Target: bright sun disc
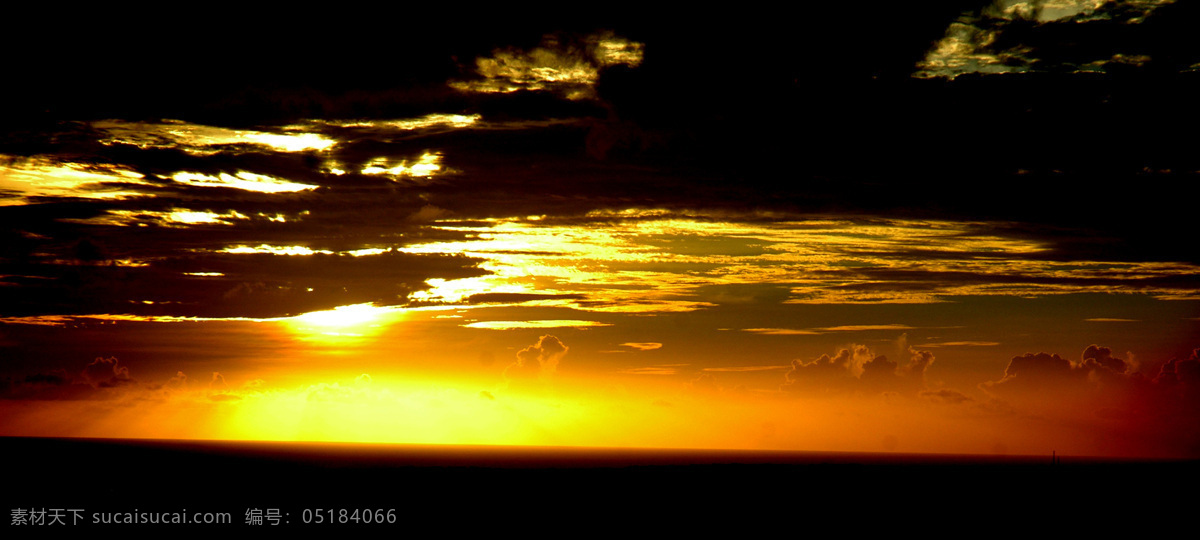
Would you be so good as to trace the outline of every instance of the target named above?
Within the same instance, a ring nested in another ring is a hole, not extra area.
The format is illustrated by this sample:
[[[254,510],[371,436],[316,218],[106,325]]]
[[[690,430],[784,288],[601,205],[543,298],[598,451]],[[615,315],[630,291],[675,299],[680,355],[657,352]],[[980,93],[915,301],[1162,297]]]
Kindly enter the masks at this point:
[[[290,329],[303,337],[327,339],[368,337],[377,333],[387,324],[394,321],[401,312],[396,309],[376,306],[370,303],[338,306],[331,310],[308,312],[285,320]]]

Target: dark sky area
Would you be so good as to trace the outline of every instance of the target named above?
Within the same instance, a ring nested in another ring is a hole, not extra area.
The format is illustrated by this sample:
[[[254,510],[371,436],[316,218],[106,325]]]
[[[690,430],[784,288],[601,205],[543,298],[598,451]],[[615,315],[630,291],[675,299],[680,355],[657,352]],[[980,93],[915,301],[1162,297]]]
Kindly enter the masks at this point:
[[[985,10],[981,2],[924,2],[866,9],[842,3],[786,15],[761,8],[726,14],[692,10],[646,16],[619,10],[580,17],[552,11],[474,13],[460,21],[455,10],[394,8],[279,13],[249,10],[211,10],[169,17],[101,10],[69,14],[64,22],[30,15],[27,28],[4,37],[11,52],[3,109],[8,127],[0,141],[9,155],[38,154],[64,120],[169,118],[234,127],[312,118],[397,118],[433,112],[480,112],[488,118],[552,118],[588,116],[611,121],[592,132],[592,158],[655,168],[689,187],[658,192],[659,183],[619,186],[617,195],[683,205],[712,204],[714,191],[733,204],[805,211],[861,212],[977,219],[1006,219],[1092,231],[1094,242],[1076,241],[1070,248],[1125,257],[1196,260],[1194,251],[1174,239],[1195,230],[1182,192],[1200,169],[1195,153],[1196,91],[1200,53],[1188,34],[1197,9],[1186,1],[1161,6],[1138,24],[1119,24],[1120,18],[1083,23],[994,20],[1003,31],[994,48],[1019,43],[1032,69],[1026,73],[914,78],[915,67],[955,21]],[[598,100],[566,103],[549,91],[470,95],[447,88],[446,81],[473,77],[474,59],[501,48],[531,49],[552,33],[567,41],[600,27],[647,45],[644,64],[606,68],[597,83]],[[1140,65],[1111,63],[1105,72],[1079,72],[1078,66],[1117,55],[1149,57]],[[575,144],[564,144],[556,153],[579,151]]]

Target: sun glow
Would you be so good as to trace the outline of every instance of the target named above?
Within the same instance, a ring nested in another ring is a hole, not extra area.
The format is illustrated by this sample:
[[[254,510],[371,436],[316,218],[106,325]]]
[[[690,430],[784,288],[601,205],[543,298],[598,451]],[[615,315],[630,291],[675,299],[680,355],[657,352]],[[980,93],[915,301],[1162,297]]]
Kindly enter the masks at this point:
[[[371,443],[675,448],[804,448],[808,450],[881,449],[878,434],[893,431],[898,418],[903,420],[905,448],[920,451],[987,453],[993,427],[973,424],[970,417],[948,415],[920,404],[886,403],[891,412],[884,418],[874,409],[885,405],[884,400],[785,399],[780,396],[734,395],[698,387],[669,395],[654,390],[663,378],[675,377],[682,366],[671,364],[625,370],[627,393],[596,394],[572,386],[539,393],[518,392],[498,386],[486,389],[429,380],[387,380],[366,375],[275,387],[258,380],[227,385],[221,377],[189,379],[181,374],[156,391],[112,387],[107,399],[54,401],[34,405],[14,399],[0,420],[0,434],[87,437]],[[1050,446],[1085,455],[1092,446],[1077,430],[1064,430],[1051,422],[997,419],[1005,433],[1020,433],[1009,450],[1030,453]],[[944,436],[947,431],[969,434],[950,441]],[[806,410],[809,414],[797,417],[796,410]]]
[[[354,340],[376,336],[387,326],[401,320],[405,312],[400,308],[376,306],[370,303],[340,306],[330,310],[313,311],[282,320],[293,334],[302,338],[315,340],[335,345],[341,341]]]
[[[565,437],[569,427],[581,421],[579,407],[565,407],[560,403],[516,397],[507,397],[501,401],[485,398],[485,394],[427,384],[419,386],[380,383],[362,377],[352,382],[317,383],[298,389],[263,393],[246,400],[234,409],[224,428],[234,439],[431,444],[491,444],[496,445],[545,444],[546,432],[553,430]]]

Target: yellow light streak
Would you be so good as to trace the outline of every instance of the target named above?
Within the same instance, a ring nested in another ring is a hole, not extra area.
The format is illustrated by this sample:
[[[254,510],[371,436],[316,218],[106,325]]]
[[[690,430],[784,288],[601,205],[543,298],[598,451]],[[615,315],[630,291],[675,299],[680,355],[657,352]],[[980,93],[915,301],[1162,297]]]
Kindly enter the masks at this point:
[[[476,322],[463,325],[464,327],[473,328],[499,330],[518,329],[541,328],[579,328],[613,326],[611,324],[594,321],[578,320],[527,320],[523,321],[488,321]]]
[[[227,187],[262,193],[288,193],[314,189],[318,186],[292,182],[268,176],[244,171],[240,171],[235,175],[224,173],[214,176],[197,173],[185,172],[178,172],[172,176],[173,181],[183,184],[204,187]]]
[[[100,142],[107,144],[129,144],[144,148],[180,148],[191,153],[210,154],[219,151],[223,145],[246,144],[264,146],[277,151],[288,152],[324,151],[333,147],[337,142],[320,134],[302,132],[284,133],[250,130],[241,130],[196,124],[175,120],[166,120],[160,123],[132,122],[117,120],[92,122],[92,127],[106,132],[110,135]]]
[[[428,178],[442,170],[441,162],[441,155],[436,153],[425,153],[410,165],[406,160],[396,164],[387,158],[376,158],[368,163],[361,171],[362,174],[371,175],[382,175],[396,177],[407,177]]]
[[[1127,281],[1130,290],[1162,296],[1195,295],[1180,287],[1139,285],[1150,278],[1194,274],[1195,266],[1177,263],[1126,263],[1032,259],[1028,256],[1049,250],[1045,244],[1030,239],[1005,237],[988,231],[987,224],[906,220],[859,221],[818,219],[801,221],[731,222],[716,218],[677,218],[670,212],[651,208],[595,214],[596,221],[578,225],[557,224],[547,219],[499,219],[480,225],[461,225],[451,221],[436,222],[435,228],[470,235],[467,239],[397,247],[397,252],[461,254],[486,260],[478,266],[488,275],[455,280],[430,279],[427,288],[409,297],[416,302],[456,304],[467,302],[475,295],[502,293],[527,295],[525,305],[557,306],[595,312],[656,313],[702,309],[732,299],[705,295],[705,287],[778,285],[790,292],[784,303],[937,303],[959,295],[1001,295],[1034,296],[1080,292],[1112,292],[1124,288],[1109,281]],[[755,329],[761,333],[796,333],[785,329]]]
[[[368,128],[377,129],[381,128],[408,131],[438,126],[444,126],[456,128],[462,128],[474,125],[481,119],[481,115],[477,114],[469,115],[434,113],[419,118],[409,119],[381,120],[360,120],[338,121],[314,120],[308,122],[312,124],[326,125],[344,128]],[[300,130],[307,126],[289,126],[289,128]]]
[[[9,192],[14,197],[0,197],[0,206],[7,206],[27,204],[30,197],[73,197],[95,199],[123,199],[145,195],[139,192],[118,185],[123,184],[149,185],[142,174],[116,167],[74,163],[57,163],[40,157],[20,162],[0,154],[0,193]]]
[[[178,208],[173,208],[168,211],[136,210],[108,210],[105,215],[87,219],[65,219],[64,221],[94,225],[125,226],[146,226],[153,225],[177,228],[182,227],[200,225],[217,225],[228,226],[232,225],[237,221],[249,220],[249,217],[235,210],[231,210],[222,214],[209,211],[202,211]]]
[[[308,256],[318,254],[331,255],[335,253],[327,250],[314,250],[306,246],[274,246],[263,244],[256,247],[240,245],[230,247],[220,250],[221,253],[242,254],[267,254],[293,256]]]

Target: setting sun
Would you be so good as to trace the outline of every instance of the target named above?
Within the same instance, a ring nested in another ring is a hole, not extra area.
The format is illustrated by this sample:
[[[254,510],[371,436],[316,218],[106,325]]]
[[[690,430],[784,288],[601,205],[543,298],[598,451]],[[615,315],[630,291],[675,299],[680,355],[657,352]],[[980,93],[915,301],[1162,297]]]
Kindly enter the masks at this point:
[[[199,10],[153,22],[119,7],[11,16],[0,128],[0,440],[16,473],[5,495],[14,528],[150,526],[159,531],[211,509],[236,516],[204,534],[321,527],[342,536],[439,532],[572,531],[609,522],[632,535],[789,535],[797,518],[881,526],[967,515],[945,531],[1027,520],[1052,524],[1114,504],[1131,523],[1170,513],[1136,506],[1172,496],[1146,479],[1184,484],[1200,455],[1200,258],[1192,188],[1200,181],[1200,153],[1185,126],[1197,124],[1200,65],[1197,4],[1170,0],[987,1],[807,5],[785,16],[757,10],[660,10],[616,4],[589,10],[389,6],[371,8]],[[708,530],[707,521],[725,516],[733,526]],[[831,525],[815,532],[874,533]]]

